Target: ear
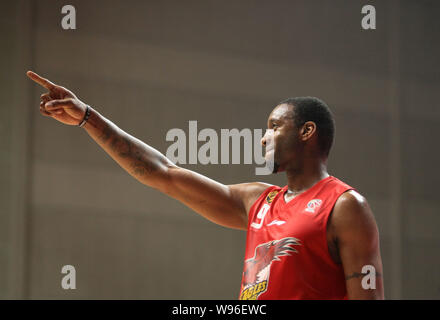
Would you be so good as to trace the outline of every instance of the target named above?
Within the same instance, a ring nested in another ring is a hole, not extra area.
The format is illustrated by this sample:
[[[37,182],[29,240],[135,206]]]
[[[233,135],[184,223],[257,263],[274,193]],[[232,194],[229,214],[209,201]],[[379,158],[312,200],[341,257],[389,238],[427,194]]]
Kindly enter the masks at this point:
[[[310,139],[316,132],[316,124],[312,121],[307,121],[303,126],[301,129],[300,136],[302,141],[306,141]]]

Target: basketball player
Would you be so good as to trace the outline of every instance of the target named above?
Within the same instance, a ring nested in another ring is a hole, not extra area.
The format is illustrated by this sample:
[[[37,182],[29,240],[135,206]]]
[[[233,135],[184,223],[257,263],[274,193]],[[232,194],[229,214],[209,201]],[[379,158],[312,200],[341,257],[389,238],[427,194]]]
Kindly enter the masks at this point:
[[[155,149],[125,132],[95,110],[78,99],[72,92],[30,71],[26,74],[33,80],[47,89],[48,93],[41,95],[40,113],[68,125],[80,126],[124,169],[137,180],[178,200],[214,223],[231,228],[247,230],[247,238],[243,276],[239,299],[383,299],[382,264],[380,253],[378,229],[372,212],[365,198],[348,185],[328,174],[326,165],[334,134],[334,123],[332,115],[325,103],[317,98],[305,97],[288,99],[275,107],[268,119],[268,129],[261,141],[266,148],[266,159],[274,159],[273,172],[286,172],[287,186],[280,187],[259,182],[225,185],[192,171],[177,166]]]

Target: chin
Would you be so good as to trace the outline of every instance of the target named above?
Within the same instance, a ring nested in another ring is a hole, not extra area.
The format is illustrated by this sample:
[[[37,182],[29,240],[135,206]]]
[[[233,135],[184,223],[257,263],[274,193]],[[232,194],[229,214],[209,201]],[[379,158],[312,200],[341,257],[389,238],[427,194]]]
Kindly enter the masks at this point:
[[[271,150],[265,153],[265,157],[266,167],[274,174],[284,171],[284,168],[281,168],[280,164],[278,163],[280,162],[275,159],[275,152],[272,148]]]
[[[280,173],[285,171],[284,168],[280,167],[281,166],[277,163],[279,162],[274,162],[272,173],[275,174]]]

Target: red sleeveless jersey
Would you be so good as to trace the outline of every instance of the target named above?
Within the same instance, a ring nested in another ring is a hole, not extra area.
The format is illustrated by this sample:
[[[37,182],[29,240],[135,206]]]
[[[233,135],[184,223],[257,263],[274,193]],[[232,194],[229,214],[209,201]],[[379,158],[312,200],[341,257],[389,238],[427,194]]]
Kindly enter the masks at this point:
[[[243,276],[239,298],[243,300],[270,299],[346,299],[346,286],[342,265],[334,263],[328,250],[326,226],[328,219],[336,201],[341,194],[353,188],[334,177],[330,176],[316,183],[316,184],[287,203],[285,202],[284,195],[288,187],[271,186],[264,191],[250,209]]]

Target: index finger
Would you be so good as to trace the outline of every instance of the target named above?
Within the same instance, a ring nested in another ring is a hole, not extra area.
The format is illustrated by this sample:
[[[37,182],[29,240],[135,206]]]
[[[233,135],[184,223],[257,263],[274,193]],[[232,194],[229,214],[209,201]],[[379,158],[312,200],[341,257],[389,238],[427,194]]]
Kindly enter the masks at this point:
[[[49,90],[53,89],[56,86],[52,82],[47,79],[42,77],[35,73],[31,71],[27,71],[27,73],[26,73],[28,77],[37,83]]]

